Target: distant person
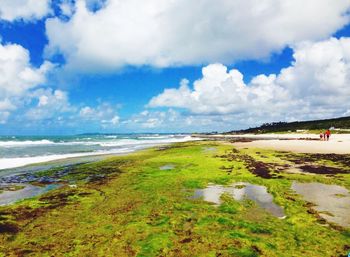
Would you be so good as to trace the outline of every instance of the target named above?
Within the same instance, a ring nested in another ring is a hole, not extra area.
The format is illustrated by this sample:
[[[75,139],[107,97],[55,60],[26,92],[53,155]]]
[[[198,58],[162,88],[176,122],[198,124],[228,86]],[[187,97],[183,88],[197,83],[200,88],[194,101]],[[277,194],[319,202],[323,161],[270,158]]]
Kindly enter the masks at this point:
[[[327,129],[325,133],[326,135],[326,140],[329,141],[329,138],[331,133],[329,129]]]
[[[321,130],[319,137],[320,135],[320,140],[323,141],[324,137],[324,135],[322,131]]]

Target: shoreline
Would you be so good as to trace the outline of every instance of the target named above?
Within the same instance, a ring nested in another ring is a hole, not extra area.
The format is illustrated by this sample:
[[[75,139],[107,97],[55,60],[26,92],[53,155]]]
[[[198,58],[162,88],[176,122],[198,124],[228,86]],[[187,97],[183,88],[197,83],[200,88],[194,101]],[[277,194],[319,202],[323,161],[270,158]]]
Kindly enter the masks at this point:
[[[271,139],[269,140],[277,139],[281,140],[298,139],[302,140],[313,139],[319,139],[319,136],[315,134],[308,133],[308,134],[295,133],[283,134],[278,134],[271,133],[267,134],[217,134],[213,135],[199,134],[193,134],[192,137],[204,138],[209,139],[240,139],[264,140],[266,140]],[[348,135],[350,140],[350,134],[341,134],[344,135]]]
[[[215,253],[223,253],[234,256],[248,252],[258,256],[256,243],[259,239],[259,251],[263,251],[265,256],[277,256],[282,253],[287,256],[312,256],[315,251],[315,238],[309,234],[315,235],[322,248],[317,248],[317,253],[322,256],[337,256],[349,243],[350,222],[347,215],[350,198],[350,176],[347,157],[326,155],[326,164],[317,157],[250,148],[238,150],[231,144],[206,140],[153,148],[96,162],[70,167],[66,170],[54,170],[39,175],[55,177],[61,173],[63,186],[10,205],[0,206],[1,217],[0,226],[0,251],[7,255],[18,255],[24,251],[33,255],[76,255],[79,248],[79,255],[93,255],[108,251],[113,256],[134,256],[137,252],[144,256],[159,256],[165,253],[176,256],[203,255],[214,249]],[[41,191],[45,188],[30,187],[21,191],[31,197],[33,190]],[[316,192],[311,200],[302,192],[312,187]],[[245,245],[244,252],[240,248],[227,252],[227,245]],[[297,236],[303,236],[303,248],[293,239]],[[246,192],[250,202],[236,198]],[[261,205],[260,199],[268,199],[269,205]],[[333,206],[346,206],[346,212]],[[271,241],[276,242],[273,248],[269,247]],[[285,243],[286,237],[289,243],[287,249]],[[296,168],[303,172],[292,172]],[[275,212],[277,207],[283,213]],[[198,242],[205,244],[198,248]],[[221,200],[215,205],[214,199]],[[33,243],[23,245],[24,241]],[[95,244],[91,248],[91,239]],[[224,245],[219,239],[225,240]]]
[[[330,141],[320,141],[317,134],[309,134],[292,133],[288,134],[246,134],[232,135],[218,134],[214,135],[196,134],[191,135],[193,141],[207,140],[216,141],[227,141],[238,149],[251,148],[257,148],[282,151],[288,151],[298,153],[342,154],[350,154],[350,134],[337,134],[331,135]],[[30,175],[38,172],[45,171],[56,168],[62,168],[77,165],[97,162],[111,157],[120,156],[124,156],[143,150],[161,146],[174,144],[171,141],[170,143],[158,144],[145,146],[141,148],[122,152],[110,153],[86,153],[85,155],[75,154],[78,156],[71,156],[59,158],[46,161],[29,163],[24,165],[7,168],[0,168],[0,179],[4,180],[7,177],[18,177],[22,175]],[[29,183],[25,181],[22,183]],[[12,158],[13,160],[17,158]]]
[[[42,155],[38,156],[22,157],[0,158],[0,177],[3,170],[4,171],[8,171],[14,169],[30,167],[35,166],[42,164],[48,164],[58,162],[64,160],[84,158],[96,158],[106,156],[115,156],[122,155],[145,149],[157,146],[165,145],[175,143],[182,142],[200,140],[196,137],[191,137],[191,139],[187,139],[185,138],[174,141],[156,142],[151,142],[138,145],[128,148],[113,149],[104,151],[81,152],[60,154]]]
[[[151,144],[126,151],[113,153],[110,152],[101,154],[95,154],[93,153],[81,156],[62,158],[41,162],[37,162],[12,168],[4,169],[0,169],[0,201],[2,192],[13,194],[17,197],[17,193],[21,194],[21,191],[25,191],[27,187],[32,187],[39,191],[41,187],[46,188],[46,186],[68,184],[73,181],[65,181],[64,177],[68,175],[74,169],[88,165],[94,165],[94,163],[100,163],[114,157],[116,158],[121,157],[127,157],[133,154],[147,150],[158,148],[160,149],[165,146],[169,146],[176,143],[184,143],[194,141],[201,141],[194,138],[191,140],[176,142],[166,142],[158,144]],[[97,174],[86,178],[87,180],[102,179],[106,176],[105,175]],[[14,190],[12,193],[11,190],[4,190],[2,189],[16,185],[14,186],[23,186],[25,189]]]
[[[226,135],[222,134],[214,135],[196,135],[196,136],[212,140],[219,140],[228,141],[238,148],[259,148],[283,151],[288,151],[300,153],[309,153],[332,154],[350,154],[350,134],[333,134],[328,141],[321,141],[318,134],[302,134],[292,133],[290,134],[258,134]]]
[[[82,159],[87,158],[85,159],[94,158],[107,156],[116,156],[131,153],[135,151],[141,150],[143,149],[135,149],[137,150],[132,150],[120,152],[108,152],[100,153],[96,152],[84,153],[66,154],[58,155],[50,155],[44,156],[26,157],[4,158],[0,159],[0,177],[2,171],[8,171],[21,168],[25,169],[26,168],[34,167],[42,165],[48,165],[66,161],[73,160]],[[21,161],[21,164],[11,164],[17,161]]]

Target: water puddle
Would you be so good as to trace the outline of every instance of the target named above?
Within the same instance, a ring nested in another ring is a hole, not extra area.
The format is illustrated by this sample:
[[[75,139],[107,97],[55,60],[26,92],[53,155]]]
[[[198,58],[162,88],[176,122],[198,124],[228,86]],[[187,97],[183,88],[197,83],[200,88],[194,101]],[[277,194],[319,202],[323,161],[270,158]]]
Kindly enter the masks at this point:
[[[292,187],[298,194],[302,195],[305,200],[312,203],[316,205],[314,209],[318,211],[320,216],[330,222],[332,222],[344,227],[350,227],[350,196],[349,192],[346,188],[336,185],[330,185],[319,183],[305,183],[293,182]]]
[[[205,147],[204,146],[203,151],[208,153],[209,152],[213,152],[217,150],[217,148],[215,147]]]
[[[217,204],[221,204],[220,198],[223,193],[227,193],[231,195],[235,200],[240,201],[247,199],[253,200],[255,202],[261,207],[268,211],[273,215],[280,218],[284,218],[285,216],[283,209],[279,206],[273,202],[273,196],[267,192],[267,190],[265,186],[251,184],[249,183],[242,182],[238,183],[235,183],[230,186],[226,187],[221,185],[209,185],[207,188],[203,189],[196,190],[193,198],[203,198],[203,200]]]
[[[304,172],[304,171],[297,167],[291,167],[284,170],[281,170],[284,172],[294,174],[308,174]]]
[[[15,186],[23,186],[24,188],[14,191],[5,191],[1,193],[0,194],[0,206],[11,204],[21,200],[37,196],[45,193],[49,191],[57,188],[61,186],[60,185],[54,184],[47,185],[43,187],[35,186],[28,184],[18,184]]]
[[[175,167],[175,165],[169,164],[162,166],[158,169],[163,170],[173,170]]]

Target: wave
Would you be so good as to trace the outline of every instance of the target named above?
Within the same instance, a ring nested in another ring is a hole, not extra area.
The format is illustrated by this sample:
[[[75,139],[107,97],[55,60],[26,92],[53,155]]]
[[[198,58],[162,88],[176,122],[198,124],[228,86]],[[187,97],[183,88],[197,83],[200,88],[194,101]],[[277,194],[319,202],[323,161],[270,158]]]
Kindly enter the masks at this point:
[[[115,139],[119,137],[115,135],[111,135],[109,136],[104,136],[104,138],[113,139]]]
[[[6,143],[10,146],[16,146],[21,144],[12,144],[15,143],[22,143],[22,145],[32,145],[65,144],[69,145],[76,144],[84,144],[99,145],[103,147],[108,147],[108,149],[102,149],[97,151],[85,152],[74,153],[56,154],[27,157],[22,157],[0,158],[0,170],[21,167],[32,164],[47,162],[63,159],[80,157],[101,155],[116,154],[129,153],[138,150],[158,145],[162,145],[170,143],[179,142],[191,141],[200,139],[196,138],[192,138],[191,136],[187,136],[182,138],[171,138],[155,140],[122,139],[117,141],[107,142],[92,142],[72,142],[56,143],[48,140],[32,141],[5,141],[0,143]],[[4,144],[0,146],[6,145]]]
[[[173,135],[159,136],[156,135],[152,136],[139,136],[136,138],[141,139],[166,139],[174,137]]]
[[[189,136],[185,136],[187,137],[177,138],[158,138],[158,140],[154,139],[143,140],[129,139],[124,139],[116,141],[104,142],[95,142],[97,143],[104,147],[112,147],[128,145],[128,146],[133,145],[149,145],[164,144],[169,143],[182,142],[194,140],[198,140]]]
[[[19,146],[23,146],[40,145],[44,145],[55,144],[55,142],[45,139],[41,140],[37,140],[33,141],[29,140],[21,141],[0,141],[0,147],[6,147]]]
[[[76,141],[63,141],[55,142],[47,139],[31,141],[32,140],[20,141],[0,141],[0,147],[18,147],[33,146],[56,145],[67,145],[65,146],[74,145],[94,146],[109,147],[114,147],[127,145],[148,144],[153,144],[179,142],[193,140],[190,136],[181,137],[169,136],[152,136],[148,137],[143,135],[142,137],[138,137],[134,139],[131,138],[127,139],[122,139],[110,138],[110,140],[106,140],[102,141],[100,140],[82,141],[78,140]]]
[[[87,156],[91,156],[104,155],[111,154],[126,153],[131,152],[134,150],[132,149],[120,149],[116,150],[116,149],[112,151],[100,151],[84,153],[59,154],[42,156],[29,157],[9,158],[1,158],[0,161],[0,170],[3,169],[8,169],[26,166],[31,164],[42,163],[58,160],[70,158],[82,157]]]

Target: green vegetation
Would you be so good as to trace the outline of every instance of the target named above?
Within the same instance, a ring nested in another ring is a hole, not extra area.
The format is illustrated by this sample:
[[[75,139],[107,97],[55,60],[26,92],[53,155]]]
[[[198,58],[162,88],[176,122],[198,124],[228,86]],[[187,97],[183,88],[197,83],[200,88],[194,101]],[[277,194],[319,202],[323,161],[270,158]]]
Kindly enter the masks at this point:
[[[337,256],[346,255],[350,247],[350,230],[340,227],[335,224],[325,224],[316,211],[290,188],[293,180],[302,181],[316,181],[329,184],[338,184],[350,189],[350,173],[331,174],[291,173],[282,169],[294,164],[297,158],[317,166],[327,166],[341,170],[349,167],[348,163],[349,155],[338,159],[333,156],[326,156],[324,162],[315,156],[256,149],[235,150],[231,145],[205,141],[203,142],[190,142],[142,151],[126,156],[115,157],[95,163],[75,166],[65,177],[76,183],[77,187],[64,186],[40,197],[22,201],[13,205],[0,208],[0,256],[176,256]],[[283,207],[287,217],[283,219],[276,218],[251,201],[238,202],[225,193],[221,198],[223,203],[219,206],[192,197],[196,188],[204,188],[210,183],[226,185],[240,181],[253,183],[266,186],[274,198],[275,203]],[[173,169],[165,170],[159,169],[165,165],[172,165]],[[58,170],[52,170],[42,174],[47,175]]]
[[[350,125],[350,117],[342,117],[340,118],[329,119],[321,120],[304,121],[286,122],[280,122],[266,123],[258,127],[228,132],[227,134],[238,133],[265,133],[288,132],[295,132],[298,130],[306,130],[312,133],[319,133],[320,130],[328,129],[333,127],[339,129],[333,132],[338,133],[349,133]]]

